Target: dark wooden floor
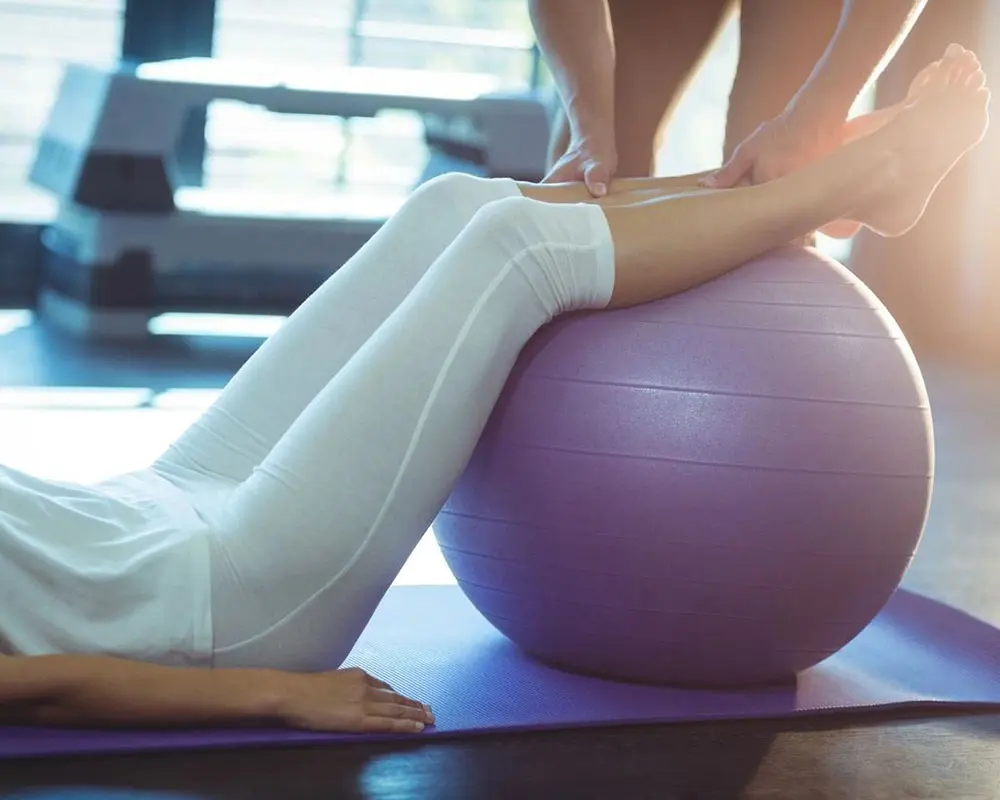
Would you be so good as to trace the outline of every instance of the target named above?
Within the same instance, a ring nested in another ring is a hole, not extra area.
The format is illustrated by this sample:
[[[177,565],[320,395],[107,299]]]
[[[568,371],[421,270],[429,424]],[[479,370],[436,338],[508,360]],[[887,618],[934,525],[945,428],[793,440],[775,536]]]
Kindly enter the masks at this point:
[[[632,798],[767,798],[871,800],[911,798],[1000,799],[1000,715],[928,717],[845,717],[820,721],[708,724],[491,737],[399,746],[361,746],[0,763],[0,796],[161,798],[394,798],[524,798],[599,798],[613,800]],[[1000,378],[936,365],[925,365],[937,426],[938,478],[927,534],[906,584],[1000,625],[1000,430]],[[93,352],[27,329],[0,340],[0,384],[49,383],[76,385],[217,386],[242,358],[239,348],[220,353],[164,345],[151,352]],[[81,795],[67,790],[89,788]]]

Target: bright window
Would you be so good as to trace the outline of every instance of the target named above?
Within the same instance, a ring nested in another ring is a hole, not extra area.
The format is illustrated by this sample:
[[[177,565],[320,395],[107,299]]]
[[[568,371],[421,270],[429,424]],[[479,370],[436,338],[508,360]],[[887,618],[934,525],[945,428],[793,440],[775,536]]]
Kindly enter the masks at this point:
[[[215,55],[220,58],[298,68],[305,66],[320,73],[352,65],[445,72],[488,73],[513,87],[531,84],[537,66],[525,0],[491,0],[480,4],[447,0],[377,0],[316,3],[312,0],[217,0]],[[213,103],[209,113],[206,186],[305,192],[338,189],[402,192],[418,181],[426,156],[420,120],[410,112],[390,112],[373,119],[340,120],[335,118],[283,116],[234,103]]]

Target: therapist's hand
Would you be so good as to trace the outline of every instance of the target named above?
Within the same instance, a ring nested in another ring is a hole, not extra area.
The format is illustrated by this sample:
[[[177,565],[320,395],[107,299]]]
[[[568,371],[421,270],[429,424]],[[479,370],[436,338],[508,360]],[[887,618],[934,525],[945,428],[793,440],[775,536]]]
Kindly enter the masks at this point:
[[[617,168],[617,155],[611,137],[603,136],[573,138],[566,152],[545,178],[545,183],[576,182],[583,182],[593,197],[602,197],[607,194],[608,188]]]
[[[829,153],[841,144],[843,133],[843,121],[830,121],[800,117],[787,112],[764,123],[736,148],[728,162],[701,181],[707,188],[726,189],[743,184],[759,184],[781,177]]]

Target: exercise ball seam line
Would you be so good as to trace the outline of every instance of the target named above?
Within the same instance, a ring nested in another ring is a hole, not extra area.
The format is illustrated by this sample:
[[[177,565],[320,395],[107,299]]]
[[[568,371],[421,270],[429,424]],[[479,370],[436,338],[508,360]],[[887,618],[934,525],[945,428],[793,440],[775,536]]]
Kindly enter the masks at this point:
[[[853,305],[822,303],[812,303],[795,301],[783,302],[778,301],[746,300],[712,298],[702,299],[698,298],[698,302],[746,306],[803,308],[816,309],[846,309],[879,312],[879,308],[872,305]]]
[[[771,549],[760,547],[755,543],[745,545],[735,544],[697,543],[678,540],[661,540],[657,543],[670,547],[695,547],[705,550],[751,550],[755,553],[766,553],[777,555],[811,556],[824,559],[841,558],[855,560],[859,558],[910,558],[910,553],[885,552],[839,553],[815,552],[807,550]],[[441,515],[517,527],[523,530],[528,530],[543,534],[556,534],[555,529],[524,523],[443,509]],[[598,537],[604,539],[613,539],[628,542],[633,538],[600,531],[581,531],[578,536]],[[500,556],[449,546],[455,552],[520,563]]]
[[[628,607],[605,605],[559,597],[558,602],[586,608],[606,609],[618,612],[629,612],[654,614],[661,618],[673,616],[680,617],[706,617],[743,622],[760,622],[761,618],[757,617],[733,615],[714,612],[668,610],[628,606]],[[521,597],[518,593],[483,585],[470,581],[461,581],[463,585],[473,587],[477,589],[498,594]],[[832,619],[826,619],[817,624],[825,625],[853,626],[853,621],[844,621]],[[508,619],[513,622],[517,620],[490,612],[490,618]],[[787,619],[796,620],[792,617]]]
[[[834,332],[778,327],[764,327],[749,325],[727,324],[713,324],[693,322],[684,320],[647,320],[639,316],[636,323],[663,326],[679,326],[726,331],[730,330],[751,331],[765,333],[772,333],[817,336],[886,341],[902,341],[902,335],[884,335]]]
[[[552,383],[656,390],[668,393],[767,400],[772,400],[813,405],[818,404],[840,406],[845,405],[863,407],[925,412],[931,412],[930,404],[910,405],[864,401],[800,397],[704,389],[697,389],[632,382],[604,381],[572,377],[559,377],[526,371],[521,377],[521,384],[532,381],[548,381]]]
[[[783,473],[800,473],[813,475],[846,476],[868,478],[931,480],[934,475],[861,472],[850,472],[839,470],[826,470],[802,467],[774,467],[762,465],[738,465],[707,461],[697,461],[672,457],[647,456],[609,451],[589,451],[580,449],[524,444],[515,442],[504,445],[513,449],[518,448],[548,452],[564,453],[572,455],[600,457],[610,457],[633,460],[694,465],[737,470],[756,470]]]
[[[837,281],[807,280],[788,280],[762,279],[746,279],[745,276],[740,276],[739,285],[777,285],[781,286],[790,285],[848,286],[853,287],[854,283],[850,280],[841,276],[841,280]],[[728,276],[731,280],[732,272],[729,275],[723,276],[712,281],[704,285],[709,285],[717,281],[721,284]]]
[[[680,578],[674,578],[671,583],[679,585],[704,586],[782,592],[788,592],[797,591],[790,587],[777,587],[764,584],[760,585],[735,583],[730,581],[694,580]],[[573,572],[609,577],[619,577],[652,580],[660,579],[663,575],[642,575],[638,576],[579,567],[574,567]],[[474,556],[478,558],[523,566],[523,562],[504,558],[499,556],[485,555],[452,547],[441,547],[454,553]],[[535,561],[533,565],[544,567],[559,567],[558,563],[545,563]],[[471,585],[486,589],[491,587],[469,581],[462,581]],[[504,590],[496,589],[503,592],[514,594]],[[610,606],[595,606],[599,607],[612,607]]]

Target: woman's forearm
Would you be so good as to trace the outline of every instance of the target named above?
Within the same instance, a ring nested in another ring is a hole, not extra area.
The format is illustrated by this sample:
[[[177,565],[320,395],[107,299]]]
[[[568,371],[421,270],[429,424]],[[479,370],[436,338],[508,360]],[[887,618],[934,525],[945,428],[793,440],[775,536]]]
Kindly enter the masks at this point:
[[[0,660],[0,720],[19,723],[66,726],[81,725],[130,726],[229,725],[280,723],[284,697],[284,684],[291,678],[280,673],[261,670],[225,670],[170,668],[112,658],[85,656],[58,656],[12,658]]]
[[[529,6],[531,18],[540,49],[552,74],[566,108],[573,135],[586,135],[594,130],[612,124],[614,108],[614,44],[606,0],[530,0]]]
[[[819,119],[833,125],[844,122],[856,98],[878,68],[893,56],[925,5],[926,0],[844,0],[843,10],[838,27],[826,51],[807,80],[788,107],[791,114],[811,119]]]

